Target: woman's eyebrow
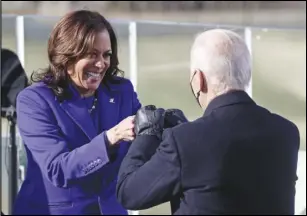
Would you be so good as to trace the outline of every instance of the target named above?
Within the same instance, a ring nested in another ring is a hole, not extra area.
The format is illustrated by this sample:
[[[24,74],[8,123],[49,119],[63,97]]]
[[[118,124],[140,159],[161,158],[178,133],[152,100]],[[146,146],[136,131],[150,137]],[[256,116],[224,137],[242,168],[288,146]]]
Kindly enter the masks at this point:
[[[109,49],[103,52],[104,53],[112,53],[112,51],[113,50]],[[94,47],[94,51],[100,53],[101,53],[101,51],[95,48]]]

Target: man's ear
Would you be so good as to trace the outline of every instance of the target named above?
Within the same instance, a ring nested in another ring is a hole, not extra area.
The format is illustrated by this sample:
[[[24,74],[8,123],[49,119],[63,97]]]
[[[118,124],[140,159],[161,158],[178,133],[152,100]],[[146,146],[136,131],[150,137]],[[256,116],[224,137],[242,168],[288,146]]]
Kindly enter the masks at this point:
[[[205,74],[200,70],[198,70],[196,75],[198,79],[199,86],[199,90],[204,93],[207,93],[208,89],[207,80]]]

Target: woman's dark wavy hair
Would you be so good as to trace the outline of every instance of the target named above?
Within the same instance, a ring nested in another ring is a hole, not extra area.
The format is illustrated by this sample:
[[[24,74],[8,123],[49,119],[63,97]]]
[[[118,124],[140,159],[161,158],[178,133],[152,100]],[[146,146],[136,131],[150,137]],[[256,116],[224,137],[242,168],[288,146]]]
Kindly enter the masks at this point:
[[[110,65],[103,79],[102,84],[107,84],[107,82],[116,83],[118,82],[114,78],[119,74],[124,75],[124,72],[117,67],[119,63],[118,58],[117,39],[114,31],[110,23],[100,14],[96,12],[85,10],[78,10],[67,14],[62,18],[61,18],[52,31],[48,41],[48,53],[49,65],[46,69],[41,69],[32,73],[31,78],[31,83],[42,82],[46,83],[48,87],[52,89],[56,96],[62,99],[69,97],[70,95],[67,90],[70,80],[66,69],[80,59],[85,57],[87,54],[93,50],[95,38],[98,33],[106,29],[108,32],[110,37],[112,53],[110,61]]]

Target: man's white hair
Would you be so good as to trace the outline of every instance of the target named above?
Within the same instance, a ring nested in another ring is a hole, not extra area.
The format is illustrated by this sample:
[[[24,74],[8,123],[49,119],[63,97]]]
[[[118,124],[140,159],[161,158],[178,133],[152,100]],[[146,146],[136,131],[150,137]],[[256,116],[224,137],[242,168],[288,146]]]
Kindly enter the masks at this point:
[[[192,73],[196,69],[201,70],[204,74],[215,93],[219,94],[231,89],[236,89],[245,90],[249,83],[251,78],[251,57],[248,49],[243,39],[237,34],[229,30],[217,29],[206,31],[198,35],[195,40],[191,50],[191,67]]]

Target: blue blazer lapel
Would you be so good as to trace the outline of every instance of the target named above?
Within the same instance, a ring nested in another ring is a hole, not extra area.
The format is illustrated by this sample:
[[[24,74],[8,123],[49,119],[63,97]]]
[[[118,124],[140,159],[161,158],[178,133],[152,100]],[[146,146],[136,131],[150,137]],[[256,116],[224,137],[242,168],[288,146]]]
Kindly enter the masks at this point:
[[[120,113],[121,97],[120,90],[113,87],[108,88],[104,85],[99,89],[98,96],[98,100],[99,106],[101,110],[100,115],[100,120],[102,124],[102,131],[107,130],[113,127],[117,124],[119,123],[120,117]]]
[[[60,105],[76,125],[80,126],[79,127],[85,134],[89,139],[90,140],[92,140],[97,134],[95,127],[93,123],[90,115],[86,106],[82,100],[82,99],[77,91],[70,86],[71,91],[72,89],[73,97],[69,100],[64,100]]]

